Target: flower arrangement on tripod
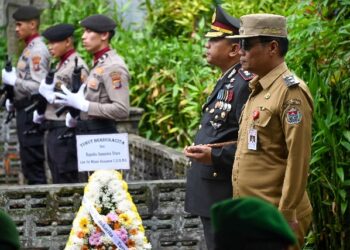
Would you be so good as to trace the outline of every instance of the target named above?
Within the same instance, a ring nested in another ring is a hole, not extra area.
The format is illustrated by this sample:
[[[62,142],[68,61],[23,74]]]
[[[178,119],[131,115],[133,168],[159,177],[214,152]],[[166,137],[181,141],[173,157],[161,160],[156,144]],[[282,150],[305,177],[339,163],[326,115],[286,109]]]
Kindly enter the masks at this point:
[[[143,250],[151,249],[151,245],[145,236],[141,218],[133,201],[131,196],[128,192],[128,187],[126,182],[122,180],[122,175],[118,172],[114,170],[98,170],[91,175],[88,183],[84,190],[84,194],[82,204],[75,218],[65,250],[88,250],[92,249],[105,250]]]

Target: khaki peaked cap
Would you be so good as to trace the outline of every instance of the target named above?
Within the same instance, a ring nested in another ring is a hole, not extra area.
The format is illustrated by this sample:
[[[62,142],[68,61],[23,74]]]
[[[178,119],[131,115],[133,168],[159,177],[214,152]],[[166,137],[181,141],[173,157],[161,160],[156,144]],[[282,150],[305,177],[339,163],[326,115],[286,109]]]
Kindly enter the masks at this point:
[[[283,37],[287,37],[286,19],[284,16],[272,14],[248,14],[250,15],[245,15],[240,18],[240,24],[239,35],[230,36],[226,38],[245,38],[261,36]]]

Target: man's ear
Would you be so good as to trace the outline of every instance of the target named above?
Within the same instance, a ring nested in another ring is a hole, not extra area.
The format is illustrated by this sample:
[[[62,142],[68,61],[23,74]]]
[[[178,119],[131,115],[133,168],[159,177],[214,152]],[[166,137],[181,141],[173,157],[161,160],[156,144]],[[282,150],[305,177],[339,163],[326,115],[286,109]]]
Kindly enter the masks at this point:
[[[234,57],[237,55],[240,49],[240,47],[238,43],[232,43],[231,48],[231,52],[230,50],[229,56]]]
[[[108,40],[109,36],[109,32],[104,32],[102,33],[101,34],[101,38],[103,41]]]
[[[270,42],[269,46],[269,50],[271,54],[279,54],[279,45],[277,41],[273,40],[274,41]]]

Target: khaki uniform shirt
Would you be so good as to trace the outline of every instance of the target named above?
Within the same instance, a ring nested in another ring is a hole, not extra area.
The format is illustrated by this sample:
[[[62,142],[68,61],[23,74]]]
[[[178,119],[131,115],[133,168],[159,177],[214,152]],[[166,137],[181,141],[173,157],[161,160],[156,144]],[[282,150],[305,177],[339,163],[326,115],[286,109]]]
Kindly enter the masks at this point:
[[[126,65],[122,58],[113,50],[110,50],[100,57],[95,65],[91,70],[89,75],[86,81],[87,89],[85,94],[86,100],[90,101],[88,112],[81,112],[81,120],[96,119],[107,119],[114,120],[128,117],[129,113],[129,90],[128,86],[129,78],[129,73]]]
[[[313,102],[310,92],[304,82],[294,77],[288,69],[286,64],[282,63],[262,78],[255,77],[250,83],[252,90],[244,109],[240,122],[239,139],[233,169],[232,177],[234,197],[252,196],[259,197],[276,205],[288,221],[293,221],[311,213],[312,208],[306,191],[306,187],[311,151],[311,142]],[[257,150],[248,149],[248,140],[251,130],[257,130]],[[300,84],[292,84],[294,80]]]
[[[83,66],[83,68],[81,72],[81,78],[83,83],[86,78],[87,80],[88,72],[88,68],[86,64],[76,52],[74,52],[59,66],[58,64],[57,66],[57,70],[54,77],[55,91],[61,91],[61,85],[65,85],[68,89],[72,89],[72,75],[75,65],[75,59],[77,56],[78,60],[78,66]],[[67,112],[65,112],[59,117],[56,116],[55,112],[60,106],[61,105],[53,104],[48,104],[45,113],[45,118],[48,120],[61,120],[61,121],[65,120],[65,117]]]
[[[45,44],[40,37],[36,37],[31,41],[23,51],[19,59],[17,66],[17,79],[14,88],[15,98],[16,102],[25,98],[29,98],[33,93],[37,93],[41,80],[46,77],[49,69],[49,65],[50,55],[48,50]]]

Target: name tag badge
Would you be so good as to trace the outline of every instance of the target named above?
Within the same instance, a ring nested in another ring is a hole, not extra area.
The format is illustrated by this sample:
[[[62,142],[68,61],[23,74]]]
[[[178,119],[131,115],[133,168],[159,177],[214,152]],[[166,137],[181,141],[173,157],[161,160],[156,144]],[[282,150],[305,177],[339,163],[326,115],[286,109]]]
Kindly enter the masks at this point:
[[[248,149],[253,150],[257,150],[257,130],[252,128],[250,130],[249,128],[248,135]]]

